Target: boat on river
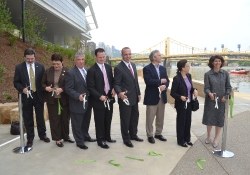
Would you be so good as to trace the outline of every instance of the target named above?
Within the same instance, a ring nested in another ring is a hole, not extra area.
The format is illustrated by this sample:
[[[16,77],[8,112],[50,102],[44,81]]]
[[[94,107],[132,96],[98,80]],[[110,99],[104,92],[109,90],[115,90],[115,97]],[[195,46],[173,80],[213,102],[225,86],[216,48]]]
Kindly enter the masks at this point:
[[[239,68],[239,67],[235,69],[230,71],[231,74],[246,74],[250,72],[250,70],[247,70],[243,68]]]

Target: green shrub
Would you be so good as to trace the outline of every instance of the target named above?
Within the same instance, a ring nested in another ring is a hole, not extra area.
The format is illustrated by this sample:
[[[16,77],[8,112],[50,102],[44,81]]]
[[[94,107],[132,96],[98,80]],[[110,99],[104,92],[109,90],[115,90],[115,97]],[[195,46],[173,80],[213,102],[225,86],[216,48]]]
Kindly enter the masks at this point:
[[[89,67],[93,66],[95,64],[95,60],[93,56],[92,54],[91,56],[91,53],[87,51],[83,54],[85,54],[85,65]]]
[[[12,95],[8,92],[3,92],[3,94],[6,98],[8,101],[8,99],[12,99]]]
[[[13,46],[17,40],[19,38],[17,36],[11,35],[9,37],[10,46]]]

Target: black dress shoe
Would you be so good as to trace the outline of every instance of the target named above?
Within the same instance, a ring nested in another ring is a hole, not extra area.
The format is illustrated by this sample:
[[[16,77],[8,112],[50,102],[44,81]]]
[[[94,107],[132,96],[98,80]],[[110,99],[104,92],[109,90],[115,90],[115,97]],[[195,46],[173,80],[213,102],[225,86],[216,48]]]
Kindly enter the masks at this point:
[[[155,141],[153,137],[148,137],[148,141],[153,144],[155,143]]]
[[[166,141],[168,140],[161,135],[155,135],[155,139],[156,138],[162,141]]]
[[[132,147],[130,148],[134,147],[132,143],[129,141],[128,142],[124,142],[124,144],[128,147]]]
[[[56,141],[56,145],[59,147],[63,147],[64,146],[62,142],[57,143]]]
[[[191,142],[187,142],[187,145],[193,146],[193,143]]]
[[[179,146],[183,147],[187,147],[189,146],[185,143],[183,144],[178,144]]]
[[[91,142],[95,142],[96,140],[97,139],[93,139],[90,137],[88,138],[86,138],[85,141]]]
[[[50,140],[47,136],[45,136],[42,138],[39,139],[42,140],[47,143],[51,141]]]
[[[70,143],[74,143],[76,141],[71,140],[71,138],[69,137],[66,139],[63,140],[66,141]]]
[[[97,144],[102,148],[107,149],[110,147],[103,141]]]
[[[140,142],[143,142],[143,139],[142,139],[137,136],[138,137],[132,138],[130,139],[133,140]]]
[[[79,147],[81,149],[88,149],[88,147],[87,146],[83,144],[84,145],[77,145],[77,147]]]
[[[27,143],[26,147],[27,146],[28,147],[32,147],[33,143],[33,140],[28,140]]]
[[[111,143],[115,143],[117,141],[112,139],[107,139],[106,141]]]

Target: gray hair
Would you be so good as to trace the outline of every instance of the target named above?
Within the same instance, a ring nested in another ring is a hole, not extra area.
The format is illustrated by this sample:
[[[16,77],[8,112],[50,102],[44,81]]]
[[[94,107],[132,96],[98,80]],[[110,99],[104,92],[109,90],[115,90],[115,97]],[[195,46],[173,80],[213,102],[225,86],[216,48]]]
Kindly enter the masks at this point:
[[[155,56],[158,51],[159,53],[159,50],[154,50],[150,53],[149,58],[152,63],[153,60],[154,55]]]
[[[84,58],[84,53],[80,51],[79,51],[77,52],[76,52],[74,56],[74,60],[79,56],[83,56]]]

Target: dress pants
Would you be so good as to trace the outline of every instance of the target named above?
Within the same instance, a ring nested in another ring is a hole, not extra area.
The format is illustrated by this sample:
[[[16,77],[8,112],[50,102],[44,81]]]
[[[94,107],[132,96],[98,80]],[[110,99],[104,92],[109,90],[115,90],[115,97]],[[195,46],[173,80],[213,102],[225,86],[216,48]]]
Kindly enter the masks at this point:
[[[155,124],[156,129],[155,134],[156,135],[161,135],[163,129],[164,121],[165,105],[162,100],[163,99],[160,99],[157,105],[147,105],[146,108],[146,127],[147,137],[152,137],[153,135],[153,123],[154,119],[156,119]]]
[[[70,114],[69,112],[69,108],[68,104],[63,106],[61,101],[60,103],[62,107],[60,116],[59,114],[58,116],[58,99],[61,100],[60,98],[54,98],[54,104],[48,104],[47,102],[48,111],[49,115],[50,125],[51,130],[52,140],[58,141],[62,139],[68,140],[69,130],[69,118]]]
[[[85,123],[84,117],[85,119],[85,114],[83,113],[76,113],[70,112],[71,120],[73,135],[77,145],[83,145],[84,143],[85,138],[84,133],[86,130],[84,123]]]
[[[176,110],[177,112],[176,124],[177,138],[177,144],[183,145],[185,142],[190,142],[190,138],[191,136],[190,132],[191,124],[191,113],[192,115],[191,107],[191,103],[188,103],[187,105],[187,109],[180,110]]]
[[[22,111],[23,109],[23,117],[27,133],[27,140],[33,140],[35,136],[34,130],[34,126],[33,109],[33,105],[35,109],[37,126],[38,134],[39,138],[44,138],[42,137],[46,136],[46,128],[44,118],[44,103],[41,103],[39,99],[38,98],[37,92],[35,92],[31,94],[33,98],[33,99],[30,97],[27,99],[28,101],[27,105],[23,106]]]
[[[131,106],[119,105],[120,116],[121,130],[122,137],[124,142],[126,142],[130,141],[130,138],[134,138],[137,137],[137,133],[138,131],[137,129],[139,117],[138,104],[137,102],[135,105]]]
[[[96,134],[97,142],[100,143],[103,141],[109,140],[111,139],[110,132],[112,119],[113,111],[113,103],[110,103],[110,110],[107,109],[109,108],[101,109],[93,108],[94,114],[95,124]]]

